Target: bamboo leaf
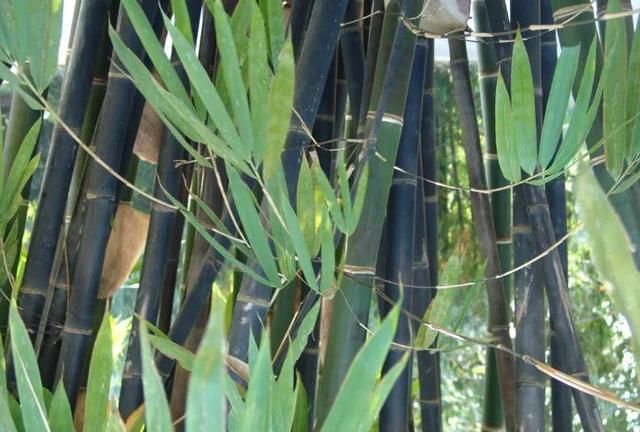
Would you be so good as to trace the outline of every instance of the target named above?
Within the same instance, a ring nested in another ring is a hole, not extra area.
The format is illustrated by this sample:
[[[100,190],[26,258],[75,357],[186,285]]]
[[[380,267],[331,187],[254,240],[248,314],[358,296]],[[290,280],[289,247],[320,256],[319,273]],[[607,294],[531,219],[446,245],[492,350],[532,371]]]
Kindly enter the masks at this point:
[[[155,366],[152,352],[147,339],[147,330],[144,321],[140,321],[140,338],[142,365],[142,380],[144,392],[145,420],[146,429],[156,432],[173,431],[170,408],[166,398],[162,379]]]
[[[261,222],[260,216],[256,208],[251,191],[233,168],[227,166],[227,173],[229,180],[229,184],[243,228],[258,262],[264,271],[267,277],[270,282],[270,286],[276,287],[280,286],[280,280],[275,262],[271,250],[267,236],[266,231]]]
[[[19,397],[21,402],[20,407],[25,430],[30,431],[50,431],[47,420],[47,415],[41,380],[36,357],[34,352],[25,326],[20,317],[15,301],[12,300],[9,312],[9,318],[11,350],[15,366],[15,374]]]
[[[41,121],[37,120],[33,125],[23,140],[11,165],[0,199],[0,223],[7,222],[12,218],[14,213],[12,209],[16,200],[22,201],[21,193],[29,179],[37,167],[37,162],[40,158],[33,159],[32,156],[37,143],[41,125]]]
[[[627,96],[626,92],[627,64],[627,41],[624,20],[608,20],[605,41],[605,56],[603,73],[604,77],[603,112],[603,131],[605,139],[605,152],[607,168],[614,178],[618,178],[622,172],[627,151],[626,128],[626,119],[627,113],[626,104]],[[613,13],[621,11],[620,0],[610,0],[607,6],[607,11]]]
[[[534,87],[529,58],[521,34],[517,31],[513,49],[512,62],[511,93],[513,118],[514,130],[513,134],[519,162],[522,169],[530,175],[534,173],[537,161],[537,141]]]
[[[264,24],[259,10],[254,9],[251,21],[251,36],[249,39],[249,55],[248,59],[249,77],[249,92],[251,109],[253,132],[255,143],[254,156],[258,166],[263,160],[266,147],[267,134],[269,121],[268,101],[269,97],[270,72],[268,64],[267,51],[267,44]]]
[[[158,39],[154,30],[148,20],[138,1],[134,0],[122,0],[122,4],[138,36],[144,47],[147,54],[155,67],[155,69],[169,91],[181,100],[182,102],[190,104],[190,98],[172,64],[166,54],[163,46]],[[173,4],[177,0],[172,0]]]
[[[354,233],[357,227],[364,204],[368,184],[369,170],[369,165],[367,161],[364,167],[356,185],[356,192],[352,210],[347,234],[348,236]]]
[[[570,47],[566,47],[562,49],[553,78],[541,133],[539,159],[540,165],[543,170],[549,165],[556,151],[562,131],[563,124],[577,70],[580,53],[580,45]]]
[[[335,250],[332,230],[328,221],[322,224],[327,228],[321,234],[321,269],[320,288],[319,286],[320,293],[325,293],[331,290],[334,286],[335,274]]]
[[[280,61],[279,56],[285,40],[285,32],[284,19],[282,9],[282,4],[280,0],[259,0],[261,10],[267,25],[270,57],[275,69],[277,70]]]
[[[8,401],[8,397],[4,395],[0,395],[0,430],[8,432],[17,432],[17,429],[13,421],[12,416],[11,410]]]
[[[304,432],[308,430],[309,420],[309,409],[307,393],[302,383],[302,379],[298,378],[296,389],[296,396],[295,413],[293,423],[291,430],[293,432]]]
[[[319,292],[319,288],[313,268],[309,251],[302,232],[299,225],[297,217],[290,204],[285,193],[281,191],[280,207],[279,209],[284,219],[289,236],[296,252],[298,265],[301,269],[307,283],[312,290]]]
[[[636,360],[640,360],[640,316],[638,312],[640,308],[640,299],[637,290],[640,285],[640,273],[637,269],[632,254],[634,248],[624,228],[622,221],[609,202],[594,175],[590,166],[583,164],[576,179],[576,194],[594,263],[615,306],[625,317],[629,324],[632,335],[632,346],[635,352]]]
[[[269,333],[265,332],[262,336],[261,347],[254,362],[250,361],[250,375],[249,384],[245,399],[245,414],[240,420],[239,432],[246,432],[264,431],[269,430],[271,409],[272,379],[272,375]]]
[[[629,122],[627,126],[627,138],[631,140],[629,145],[630,149],[629,158],[632,158],[640,153],[640,119],[638,118],[640,115],[640,82],[637,78],[640,74],[640,31],[635,30],[631,50],[629,57],[627,77],[627,121]]]
[[[364,423],[368,423],[370,419],[368,408],[371,402],[371,398],[378,382],[378,378],[395,333],[400,308],[396,305],[384,320],[376,332],[366,342],[357,354],[351,364],[325,421],[320,430],[324,432],[340,430],[359,430],[359,426]]]
[[[251,43],[254,36],[253,20],[255,15],[260,15],[256,8],[254,8],[255,0],[240,0],[234,10],[231,19],[231,28],[237,52],[240,66],[245,64],[248,52],[250,62],[252,54],[249,53]],[[249,27],[251,28],[252,36],[250,39],[248,36]],[[264,35],[264,24],[262,30]],[[257,137],[254,130],[254,137]],[[266,46],[263,48],[266,50]],[[264,54],[267,54],[265,50]],[[261,22],[261,17],[259,17]]]
[[[63,381],[59,381],[52,399],[49,411],[49,424],[52,432],[73,432],[75,431],[72,413],[62,382]]]
[[[173,360],[177,361],[180,366],[187,371],[191,372],[193,369],[195,355],[190,351],[178,344],[177,344],[164,335],[151,334],[153,335],[148,335],[148,340],[154,348],[165,356]]]
[[[514,120],[509,95],[502,75],[498,75],[495,101],[496,123],[496,148],[499,165],[502,172],[505,178],[512,182],[516,182],[520,181],[521,175],[521,170],[516,145],[516,139],[514,129]]]
[[[587,124],[588,120],[596,68],[597,39],[594,37],[588,54],[573,111],[567,131],[549,170],[551,172],[563,170],[570,160],[575,156],[590,130],[592,124]],[[596,91],[596,96],[591,104],[592,108],[598,106],[600,98]]]
[[[186,413],[186,427],[188,432],[203,431],[226,431],[225,418],[226,414],[225,381],[226,372],[225,363],[225,352],[226,348],[224,322],[225,301],[220,292],[215,288],[212,295],[212,303],[210,315],[206,330],[195,358],[193,371],[189,382]]]
[[[176,27],[192,45],[194,45],[193,36],[192,38],[193,33],[191,25],[191,21],[188,9],[185,0],[171,0],[171,9],[173,13]]]
[[[108,421],[107,426],[107,432],[127,432],[125,424],[120,416],[118,409],[116,405],[112,403],[110,406],[110,412]]]
[[[341,208],[338,203],[334,190],[326,176],[319,165],[314,165],[313,169],[315,176],[316,183],[319,187],[323,195],[331,215],[338,229],[343,233],[348,234],[350,230],[347,224]],[[364,190],[361,194],[366,194],[366,184]],[[364,198],[360,198],[363,205]]]
[[[207,101],[204,105],[210,116],[211,120],[220,133],[227,146],[238,152],[239,159],[248,159],[250,149],[240,137],[230,116],[222,100],[196,55],[193,48],[175,26],[174,26],[166,16],[164,18],[166,27],[173,40],[177,55],[180,59],[191,82],[191,86],[194,91],[202,101]]]
[[[246,96],[246,90],[243,83],[241,70],[231,28],[228,17],[220,1],[218,0],[206,0],[207,5],[214,16],[217,45],[220,57],[222,72],[234,119],[242,140],[246,148],[253,151],[254,147],[251,117],[249,106]]]
[[[305,157],[301,162],[300,170],[297,187],[297,202],[296,206],[299,223],[304,238],[307,245],[311,245],[315,244],[316,226],[316,214],[314,188],[312,172]]]
[[[86,432],[103,430],[108,420],[110,408],[109,397],[109,392],[111,384],[111,376],[114,365],[113,352],[113,339],[111,318],[107,310],[104,315],[93,349],[91,359],[87,384],[84,419],[84,430]]]
[[[279,58],[279,66],[271,85],[268,104],[269,114],[266,149],[264,157],[264,176],[266,182],[280,169],[281,156],[289,127],[289,123],[292,113],[295,70],[293,55],[293,48],[290,39],[286,41]]]

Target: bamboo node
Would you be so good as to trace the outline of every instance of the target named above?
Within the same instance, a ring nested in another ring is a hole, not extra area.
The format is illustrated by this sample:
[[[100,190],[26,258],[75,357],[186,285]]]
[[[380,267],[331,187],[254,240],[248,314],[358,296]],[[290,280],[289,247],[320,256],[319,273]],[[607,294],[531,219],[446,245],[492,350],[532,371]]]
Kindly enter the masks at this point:
[[[92,330],[90,329],[83,329],[67,326],[65,325],[63,328],[63,332],[66,333],[80,335],[91,336],[92,334]]]

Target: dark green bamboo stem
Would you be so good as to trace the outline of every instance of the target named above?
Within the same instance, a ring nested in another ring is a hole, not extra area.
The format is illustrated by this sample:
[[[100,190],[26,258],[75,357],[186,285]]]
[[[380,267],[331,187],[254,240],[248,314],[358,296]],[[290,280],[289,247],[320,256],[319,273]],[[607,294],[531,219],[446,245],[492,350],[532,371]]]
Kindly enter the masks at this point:
[[[363,89],[360,115],[359,119],[353,119],[358,121],[358,125],[363,128],[366,122],[366,118],[367,108],[371,105],[371,100],[378,53],[380,46],[383,27],[384,14],[379,13],[372,16],[367,21],[369,26],[366,44],[365,59],[365,66],[363,80]],[[383,0],[372,0],[371,10],[365,10],[365,14],[384,10],[384,4]],[[364,134],[364,129],[362,129],[361,134]]]
[[[452,73],[456,103],[460,117],[463,142],[467,164],[470,186],[477,189],[486,189],[486,179],[482,159],[479,134],[472,90],[470,82],[468,60],[464,39],[460,40],[454,38],[449,40]],[[490,278],[501,273],[500,257],[496,244],[496,234],[490,201],[486,194],[471,193],[471,207],[482,255],[487,260],[486,275]],[[490,279],[487,283],[487,291],[489,310],[488,330],[498,343],[511,347],[511,342],[508,331],[509,325],[509,310],[504,287],[501,279]],[[508,431],[515,431],[515,403],[514,364],[511,355],[496,352],[500,391],[504,408],[505,424]]]
[[[290,125],[285,144],[285,150],[282,155],[282,162],[291,205],[295,207],[296,188],[301,161],[304,153],[304,148],[310,143],[310,138],[304,130],[312,130],[314,125],[325,85],[337,45],[340,28],[349,0],[315,0],[298,61],[296,65],[296,76],[294,92],[293,108],[296,114],[292,114]]]
[[[365,66],[364,52],[362,30],[358,20],[360,16],[358,9],[358,0],[350,0],[346,11],[345,22],[356,22],[352,24],[343,27],[340,37],[340,53],[342,57],[349,96],[349,107],[353,125],[357,125],[356,120],[360,118],[360,112],[362,103],[363,81]]]
[[[365,134],[370,140],[363,150],[369,165],[369,179],[362,212],[357,229],[348,240],[349,244],[345,261],[345,274],[339,287],[341,294],[335,298],[324,367],[319,383],[316,410],[317,416],[316,425],[321,426],[327,415],[353,358],[364,341],[365,334],[359,323],[367,323],[375,267],[384,219],[380,215],[385,212],[393,171],[392,167],[395,160],[399,142],[410,71],[404,65],[412,63],[416,37],[399,21],[400,4],[392,1],[384,21],[372,94]],[[405,15],[414,17],[418,10],[417,2],[407,1],[402,10]],[[372,155],[374,151],[380,154],[381,158]]]
[[[409,311],[413,310],[413,293],[407,287],[413,285],[416,197],[418,157],[418,146],[420,134],[422,99],[424,84],[426,54],[424,44],[416,45],[404,112],[404,121],[395,165],[402,171],[394,171],[387,209],[387,221],[388,239],[385,278],[391,282],[385,284],[385,294],[394,303],[401,302],[403,310]],[[410,360],[399,378],[394,385],[382,408],[380,415],[380,427],[384,430],[408,431],[411,414],[411,362]],[[403,314],[399,319],[394,341],[400,345],[409,346],[413,343],[414,337],[413,328],[407,315]],[[392,345],[384,364],[383,372],[388,371],[403,358],[405,350]],[[390,312],[392,305],[388,302],[383,302],[380,315],[384,316]]]
[[[89,165],[87,198],[86,202],[85,229],[79,246],[78,257],[72,279],[73,289],[70,296],[67,317],[63,331],[63,339],[58,367],[58,374],[63,380],[71,406],[75,405],[78,390],[81,384],[82,375],[77,371],[84,370],[84,363],[90,348],[92,320],[111,220],[114,211],[118,181],[108,172],[92,160]],[[97,155],[109,166],[117,171],[123,158],[123,151],[132,144],[126,142],[131,135],[130,129],[136,129],[140,118],[141,110],[133,110],[136,104],[131,102],[131,96],[137,94],[134,85],[128,78],[121,75],[122,66],[115,55],[109,74],[109,81],[101,115],[92,142],[95,146]],[[121,9],[117,29],[122,39],[136,55],[143,57],[143,49],[126,14]],[[152,23],[158,11],[157,2],[149,0],[140,4]]]
[[[545,317],[544,299],[539,266],[533,265],[515,274],[515,303],[516,351],[542,361],[545,355],[544,327]],[[519,361],[516,365],[516,382],[518,394],[517,416],[518,430],[529,431],[543,431],[545,422],[545,378],[541,372],[529,365]],[[531,260],[534,255],[534,240],[527,216],[527,207],[525,193],[526,185],[515,186],[513,200],[513,223],[514,265],[519,266]],[[532,32],[524,31],[522,34],[529,57],[534,86],[535,108],[538,136],[542,126],[541,50],[540,38]],[[541,23],[539,0],[525,2],[511,1],[511,19],[513,28],[524,28]]]
[[[65,128],[60,124],[55,127],[43,181],[36,218],[34,223],[22,287],[19,299],[23,320],[32,331],[37,328],[46,298],[48,285],[59,235],[62,227],[67,195],[73,172],[77,146],[74,140]],[[78,24],[64,82],[59,110],[60,119],[72,130],[79,134],[89,100],[90,88],[98,59],[100,42],[105,32],[110,0],[98,0],[90,2],[83,2],[79,13]]]
[[[498,166],[495,136],[495,91],[497,78],[499,70],[495,48],[496,38],[485,38],[486,43],[478,44],[479,58],[479,77],[486,147],[485,163],[487,171],[488,187],[493,188],[504,186],[507,182]],[[511,200],[511,191],[505,190],[491,194],[491,200],[494,223],[496,231],[496,241],[501,265],[504,270],[512,267]],[[504,418],[501,400],[498,396],[498,384],[497,380],[495,350],[487,350],[487,357],[485,380],[485,395],[483,421],[483,427],[489,430],[501,428],[504,424]],[[490,14],[495,21],[500,10],[491,10],[489,4],[484,0],[474,0],[473,5],[473,12],[474,20],[477,30],[483,32],[491,32],[490,21]],[[511,279],[507,278],[503,281],[507,298],[510,298],[511,286]]]
[[[564,175],[546,184],[546,193],[556,240],[564,237],[567,232],[567,217],[565,184]],[[553,431],[571,430],[572,426],[572,412],[571,389],[556,380],[551,380],[551,404],[552,408],[551,423]],[[557,45],[555,32],[545,32],[541,37],[541,64],[543,99],[543,108],[546,109],[551,84],[557,61]],[[553,320],[550,320],[550,360],[552,367],[562,371],[566,370],[564,359],[560,354],[560,341],[555,330]],[[542,24],[553,24],[553,13],[550,0],[541,0],[541,14]],[[562,263],[565,279],[568,275],[568,252],[567,243],[563,242],[558,249]]]
[[[414,273],[414,285],[418,286],[423,285],[438,286],[438,249],[437,232],[438,228],[437,207],[437,188],[431,181],[419,181],[418,208],[424,211],[422,217],[417,210],[416,229],[423,228],[423,243],[420,248],[416,247],[416,253],[426,254],[426,267],[424,263],[424,257],[415,256],[415,261],[422,263]],[[434,42],[431,38],[417,43],[426,43],[426,64],[422,110],[422,117],[420,139],[420,156],[422,172],[422,176],[433,181],[437,180],[436,127],[435,107],[434,100],[435,83]],[[438,432],[442,430],[442,413],[440,383],[440,360],[438,352],[433,354],[420,350],[417,355],[420,390],[420,402],[423,431]],[[425,290],[415,289],[414,294],[414,308],[419,316],[423,316],[428,304],[436,295],[436,290]]]
[[[299,58],[300,51],[303,43],[310,14],[315,0],[298,0],[293,2],[290,17],[290,29],[295,58]]]

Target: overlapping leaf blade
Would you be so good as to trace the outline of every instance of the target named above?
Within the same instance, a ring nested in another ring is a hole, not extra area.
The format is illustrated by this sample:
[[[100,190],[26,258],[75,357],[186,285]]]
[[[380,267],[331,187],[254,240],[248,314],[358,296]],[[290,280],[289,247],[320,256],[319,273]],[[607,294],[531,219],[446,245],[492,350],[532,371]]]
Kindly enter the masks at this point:
[[[496,119],[496,147],[499,165],[505,178],[513,182],[518,182],[521,177],[521,171],[515,141],[513,119],[513,115],[509,95],[503,78],[499,74],[497,82],[495,103]]]

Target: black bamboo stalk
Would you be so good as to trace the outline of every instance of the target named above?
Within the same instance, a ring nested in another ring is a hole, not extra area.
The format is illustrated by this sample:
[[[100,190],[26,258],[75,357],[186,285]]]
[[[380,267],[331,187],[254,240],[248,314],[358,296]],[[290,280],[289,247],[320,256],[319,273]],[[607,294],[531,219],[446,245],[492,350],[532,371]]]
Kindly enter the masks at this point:
[[[181,238],[181,234],[173,232],[179,229],[177,210],[152,202],[148,233],[136,302],[135,313],[138,318],[157,324],[159,314],[163,283],[168,269],[169,249],[174,236],[166,233],[172,233]],[[167,202],[169,196],[178,197],[181,193],[185,199],[186,195],[182,189],[181,169],[177,166],[177,162],[184,159],[185,151],[177,139],[165,128],[159,154],[156,180],[153,193],[156,198]],[[142,380],[142,364],[140,346],[139,326],[134,325],[131,332],[123,376],[119,410],[125,418],[139,406],[143,399]],[[201,3],[197,0],[191,0],[186,3],[193,33],[192,38],[196,39]],[[187,81],[183,65],[179,63],[174,66],[184,85]],[[173,277],[169,276],[175,281],[175,266],[173,266]],[[177,59],[175,52],[172,58]],[[173,264],[178,264],[175,258]]]
[[[421,264],[414,270],[414,286],[434,286],[438,285],[437,198],[437,189],[434,183],[424,180],[419,182],[416,218],[416,240],[420,239],[419,232],[422,228],[423,243],[416,245],[416,254],[423,254],[421,259],[419,255],[415,255],[415,262]],[[421,176],[432,181],[437,181],[436,134],[434,96],[435,85],[434,42],[431,38],[417,44],[426,43],[426,58],[420,141]],[[442,416],[440,382],[440,365],[439,354],[420,351],[417,354],[422,426],[423,431],[438,432],[442,430]],[[436,290],[416,289],[414,293],[414,308],[419,316],[423,315],[430,302],[435,296]],[[420,215],[420,209],[424,212]]]
[[[71,406],[75,403],[82,376],[78,371],[83,370],[90,343],[93,313],[110,225],[110,221],[113,215],[118,184],[117,179],[93,160],[89,164],[87,198],[86,203],[85,230],[79,245],[78,258],[72,278],[73,290],[70,297],[57,373],[63,380]],[[128,147],[127,138],[131,136],[130,128],[136,129],[140,118],[141,110],[134,110],[135,104],[131,104],[131,95],[135,95],[136,91],[132,82],[121,74],[122,66],[115,55],[109,74],[109,80],[102,111],[92,142],[95,146],[97,154],[112,169],[119,170],[123,151]],[[122,39],[136,55],[143,57],[143,48],[127,16],[121,8],[117,28]],[[148,0],[140,3],[149,20],[153,22],[158,10],[157,2]]]
[[[75,161],[77,145],[66,129],[61,125],[57,125],[54,132],[43,181],[36,218],[34,223],[22,287],[19,299],[23,320],[32,331],[37,328],[42,310],[46,299],[48,284],[58,240],[62,225],[67,195]],[[108,16],[109,0],[98,0],[90,2],[82,2],[76,32],[62,92],[59,114],[61,121],[74,131],[79,133],[88,103],[93,75],[98,59],[100,41],[103,36]]]
[[[470,186],[477,189],[486,189],[486,180],[481,152],[479,134],[470,79],[466,46],[463,39],[453,38],[449,40],[451,65],[456,103],[460,117],[462,134],[469,177]],[[471,207],[482,255],[487,260],[486,275],[490,278],[501,273],[500,258],[496,244],[496,234],[490,201],[486,194],[471,193]],[[511,342],[508,331],[509,325],[509,311],[504,287],[501,279],[490,279],[487,283],[489,314],[488,330],[498,343],[511,347]],[[515,430],[515,405],[514,366],[513,359],[505,353],[496,353],[497,368],[504,411],[506,430],[511,431]]]
[[[352,120],[351,124],[357,125],[357,121],[360,117],[360,112],[362,103],[363,81],[365,66],[364,51],[362,29],[359,23],[360,14],[358,8],[359,0],[350,0],[346,11],[345,22],[350,23],[343,28],[340,37],[340,52],[342,57],[349,97],[349,109]]]
[[[546,193],[553,225],[555,238],[560,240],[567,232],[567,216],[565,180],[562,176],[553,180],[546,185]],[[551,380],[551,403],[552,409],[551,422],[553,431],[571,430],[572,425],[572,412],[571,389],[556,380]],[[541,68],[543,99],[543,108],[546,109],[551,84],[557,61],[557,45],[555,32],[544,32],[541,37]],[[555,332],[553,320],[550,320],[550,360],[552,367],[562,371],[566,370],[563,357],[559,355],[561,342]],[[550,0],[541,0],[541,16],[542,24],[553,24],[553,13]],[[568,256],[567,243],[563,242],[558,248],[566,281],[568,274]]]
[[[426,54],[424,44],[418,44],[415,49],[404,113],[404,121],[395,165],[400,169],[394,172],[390,192],[387,210],[387,221],[388,239],[385,278],[391,282],[385,285],[385,293],[391,301],[396,303],[401,301],[403,310],[412,311],[413,292],[407,287],[413,285],[413,277],[415,238],[415,217],[418,157],[418,144],[420,136],[422,99],[424,84]],[[384,430],[408,430],[411,413],[411,362],[410,360],[393,387],[382,408],[380,415],[380,427]],[[399,345],[410,346],[414,338],[413,329],[406,314],[401,314],[394,339]],[[404,349],[393,346],[387,355],[382,371],[387,371],[400,361],[405,353]],[[388,314],[392,306],[389,302],[382,302],[381,315]]]
[[[358,121],[358,124],[361,128],[365,124],[366,108],[370,106],[371,101],[373,84],[379,48],[380,47],[384,16],[384,13],[378,13],[367,19],[368,27],[365,56],[365,66],[363,80],[363,88],[360,115],[359,119],[353,119]],[[371,13],[384,10],[384,0],[372,0],[371,9],[366,9],[364,13]],[[360,133],[364,133],[363,129]]]
[[[515,274],[515,305],[516,351],[542,361],[545,353],[544,331],[545,313],[543,292],[538,265],[533,266]],[[545,379],[540,371],[519,361],[516,365],[516,382],[518,394],[517,416],[518,430],[537,431],[544,430],[545,416]],[[531,260],[534,255],[534,240],[527,216],[527,207],[525,193],[526,185],[519,185],[514,188],[513,221],[514,265],[519,266]],[[532,32],[522,31],[531,66],[531,72],[533,77],[537,131],[539,137],[542,121],[541,54],[541,45],[540,38]],[[540,0],[533,0],[525,3],[512,0],[511,5],[512,28],[525,28],[541,22],[540,9]]]
[[[370,289],[375,275],[375,268],[384,220],[379,216],[385,212],[393,171],[393,163],[397,153],[409,80],[410,70],[402,65],[412,64],[416,38],[399,19],[400,12],[407,16],[414,16],[420,11],[416,1],[406,1],[402,10],[397,2],[392,1],[385,16],[373,85],[368,109],[366,135],[370,140],[363,150],[363,155],[369,166],[369,181],[358,226],[350,239],[345,262],[345,275],[340,284],[341,296],[335,296],[332,318],[327,345],[325,362],[319,384],[316,409],[316,424],[320,427],[327,415],[352,360],[364,340],[364,332],[359,323],[367,323],[371,293]],[[379,152],[383,158],[371,157],[373,151]]]
[[[299,57],[300,52],[305,35],[310,13],[313,7],[314,0],[298,0],[293,2],[290,15],[290,29],[295,60]]]
[[[295,208],[296,187],[301,162],[304,152],[304,148],[310,143],[310,136],[304,131],[313,129],[323,92],[337,45],[340,28],[349,0],[315,0],[304,40],[296,67],[296,76],[293,105],[294,112],[291,117],[290,127],[285,144],[285,150],[282,155],[282,162],[291,205]]]

